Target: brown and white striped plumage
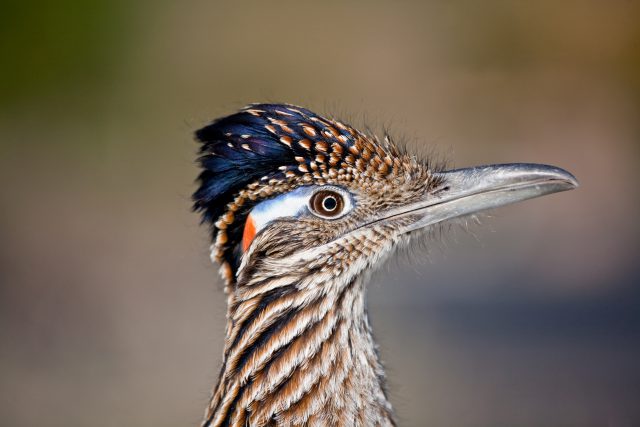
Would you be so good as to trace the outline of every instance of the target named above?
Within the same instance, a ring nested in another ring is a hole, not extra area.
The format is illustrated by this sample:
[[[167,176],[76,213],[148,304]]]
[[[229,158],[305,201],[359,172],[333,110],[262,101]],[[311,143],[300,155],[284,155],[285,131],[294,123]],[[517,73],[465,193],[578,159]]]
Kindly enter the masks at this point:
[[[453,185],[444,174],[401,152],[388,140],[378,141],[342,123],[317,116],[308,110],[288,105],[266,104],[250,106],[234,115],[217,120],[196,134],[202,143],[200,188],[195,195],[196,206],[212,226],[212,258],[220,262],[228,299],[226,339],[221,371],[205,416],[204,426],[386,426],[395,424],[385,388],[385,378],[366,312],[365,283],[370,272],[416,231],[413,227],[424,215],[424,208],[406,208],[437,199]],[[315,187],[336,186],[351,194],[355,203],[351,212],[337,219],[324,219],[310,214],[278,218],[259,231],[244,251],[240,243],[244,223],[256,204],[305,186]]]

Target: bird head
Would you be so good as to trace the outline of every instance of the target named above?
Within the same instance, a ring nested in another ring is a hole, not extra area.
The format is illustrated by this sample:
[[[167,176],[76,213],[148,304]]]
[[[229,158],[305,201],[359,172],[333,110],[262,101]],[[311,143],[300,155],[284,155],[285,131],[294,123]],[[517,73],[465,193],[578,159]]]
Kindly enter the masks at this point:
[[[201,143],[199,187],[194,196],[195,208],[211,226],[212,257],[221,263],[221,271],[230,291],[251,282],[314,272],[315,284],[324,277],[341,278],[334,283],[348,282],[380,263],[400,244],[440,223],[483,210],[576,187],[578,181],[569,173],[553,166],[528,164],[503,164],[445,171],[402,151],[388,139],[379,140],[338,121],[321,117],[304,108],[279,104],[255,104],[229,116],[216,120],[195,133]]]

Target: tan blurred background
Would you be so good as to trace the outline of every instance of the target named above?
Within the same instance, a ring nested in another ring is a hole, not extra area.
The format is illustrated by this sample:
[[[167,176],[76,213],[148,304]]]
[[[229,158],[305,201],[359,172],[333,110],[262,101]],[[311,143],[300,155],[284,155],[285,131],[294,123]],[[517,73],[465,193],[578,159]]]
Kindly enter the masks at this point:
[[[255,101],[285,101],[379,129],[385,125],[419,151],[433,150],[457,166],[518,161],[551,163],[569,169],[582,181],[579,189],[499,210],[468,233],[460,230],[416,256],[420,262],[392,261],[370,286],[370,310],[390,379],[391,397],[402,426],[640,426],[640,180],[640,1],[320,2],[19,1],[3,0],[0,16],[0,413],[2,426],[198,426],[220,363],[224,323],[224,300],[216,269],[208,261],[206,232],[189,208],[195,177],[193,131],[212,119]]]

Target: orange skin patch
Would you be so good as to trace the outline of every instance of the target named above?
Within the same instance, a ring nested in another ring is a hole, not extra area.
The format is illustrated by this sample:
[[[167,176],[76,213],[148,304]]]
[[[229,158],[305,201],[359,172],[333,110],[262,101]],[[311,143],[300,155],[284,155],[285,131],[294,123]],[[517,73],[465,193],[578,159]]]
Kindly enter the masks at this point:
[[[243,253],[247,251],[256,234],[256,230],[254,221],[251,215],[249,215],[246,220],[243,233],[242,243],[242,247]]]

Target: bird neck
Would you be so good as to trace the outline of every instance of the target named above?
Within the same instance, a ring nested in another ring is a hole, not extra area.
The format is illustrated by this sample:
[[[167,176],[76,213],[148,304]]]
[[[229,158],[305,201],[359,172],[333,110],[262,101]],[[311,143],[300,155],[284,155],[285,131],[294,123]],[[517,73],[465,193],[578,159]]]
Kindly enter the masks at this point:
[[[255,284],[249,289],[239,288],[230,298],[226,341],[221,372],[206,414],[205,426],[250,425],[255,426],[286,425],[314,425],[355,426],[394,425],[391,406],[387,399],[384,383],[384,375],[366,311],[364,286],[361,278],[339,284],[338,280],[330,280],[325,283],[302,283],[280,278]]]

